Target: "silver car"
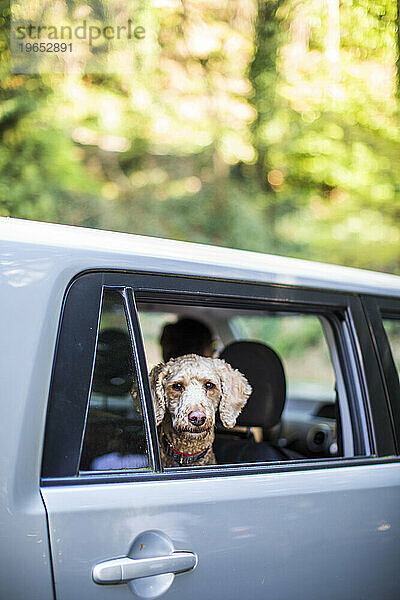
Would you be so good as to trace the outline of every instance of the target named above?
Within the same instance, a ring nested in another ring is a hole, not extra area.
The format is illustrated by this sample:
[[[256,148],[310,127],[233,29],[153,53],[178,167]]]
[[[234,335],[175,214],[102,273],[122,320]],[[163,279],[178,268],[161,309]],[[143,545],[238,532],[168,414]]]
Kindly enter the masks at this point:
[[[400,472],[399,455],[400,433],[400,277],[228,249],[11,219],[0,219],[1,261],[0,271],[1,391],[2,421],[0,472],[1,556],[0,598],[114,600],[145,598],[220,600],[269,598],[275,600],[321,598],[347,600],[398,599],[400,595]],[[148,375],[150,368],[163,359],[161,339],[165,327],[185,319],[199,322],[210,331],[213,355],[222,357],[247,376],[254,390],[234,430],[226,430],[217,419],[215,430],[216,465],[162,467]]]

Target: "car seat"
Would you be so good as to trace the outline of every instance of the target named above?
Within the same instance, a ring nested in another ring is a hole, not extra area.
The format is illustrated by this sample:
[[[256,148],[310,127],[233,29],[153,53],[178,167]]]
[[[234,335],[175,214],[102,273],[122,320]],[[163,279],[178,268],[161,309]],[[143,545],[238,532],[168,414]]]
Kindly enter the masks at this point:
[[[250,433],[250,427],[261,427],[265,433],[279,424],[284,407],[286,396],[286,379],[282,361],[273,349],[262,343],[253,341],[238,341],[230,344],[221,352],[219,357],[246,376],[253,390],[242,412],[237,419],[237,425],[246,427],[249,433],[243,438],[243,433],[224,429],[221,423],[217,422],[214,450],[218,464],[272,461],[302,458],[299,454],[285,448],[280,448],[267,441],[257,442]]]

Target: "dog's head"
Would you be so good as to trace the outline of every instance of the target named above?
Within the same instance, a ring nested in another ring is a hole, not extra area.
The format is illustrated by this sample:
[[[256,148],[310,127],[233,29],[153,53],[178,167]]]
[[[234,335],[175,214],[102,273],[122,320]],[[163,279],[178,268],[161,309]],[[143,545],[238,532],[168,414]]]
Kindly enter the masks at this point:
[[[223,360],[203,357],[194,354],[190,354],[156,365],[150,373],[150,380],[155,411],[157,426],[163,421],[166,411],[170,414],[173,428],[178,432],[190,435],[199,435],[207,432],[215,425],[215,414],[218,407],[223,425],[228,428],[234,427],[237,418],[245,404],[252,390],[245,377]]]

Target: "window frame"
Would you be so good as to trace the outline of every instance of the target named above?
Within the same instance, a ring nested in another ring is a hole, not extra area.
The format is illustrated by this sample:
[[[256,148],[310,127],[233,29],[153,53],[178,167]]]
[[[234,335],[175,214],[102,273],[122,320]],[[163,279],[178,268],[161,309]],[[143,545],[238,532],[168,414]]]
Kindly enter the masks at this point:
[[[67,288],[61,313],[49,397],[42,467],[42,485],[76,484],[173,478],[261,473],[333,467],[368,463],[376,460],[385,462],[394,452],[394,443],[389,417],[385,410],[385,395],[365,316],[359,297],[353,294],[272,284],[179,275],[113,271],[104,272],[88,271],[78,275]],[[297,461],[235,465],[216,465],[162,470],[159,451],[144,349],[135,301],[149,298],[158,302],[165,301],[167,295],[169,302],[185,304],[191,299],[193,305],[210,304],[236,307],[271,308],[324,315],[332,321],[342,374],[346,384],[352,422],[355,457],[347,458],[302,459]],[[122,292],[127,310],[127,320],[132,342],[144,412],[152,470],[134,471],[88,472],[79,475],[79,462],[93,373],[103,291],[104,287],[116,288]],[[90,374],[85,381],[75,381],[70,375],[65,386],[65,378],[71,358],[76,361],[76,348],[86,351],[84,363]],[[338,316],[339,312],[344,317],[342,322]]]
[[[363,306],[367,317],[374,348],[384,384],[385,397],[389,413],[396,446],[396,454],[400,454],[400,390],[399,375],[394,360],[390,343],[383,322],[385,318],[400,320],[400,298],[376,296],[365,296],[362,297]]]

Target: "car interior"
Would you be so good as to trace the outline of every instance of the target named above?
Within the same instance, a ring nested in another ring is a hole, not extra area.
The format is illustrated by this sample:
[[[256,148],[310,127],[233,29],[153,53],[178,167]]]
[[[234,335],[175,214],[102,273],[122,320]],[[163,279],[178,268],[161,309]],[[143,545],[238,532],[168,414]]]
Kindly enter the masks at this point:
[[[253,391],[234,428],[226,429],[216,414],[214,450],[217,462],[221,465],[336,457],[344,455],[341,430],[341,413],[343,386],[338,385],[337,367],[329,321],[323,316],[296,312],[171,303],[147,299],[137,301],[140,326],[149,370],[162,360],[160,338],[164,325],[189,317],[205,324],[212,333],[214,357],[221,358],[245,375],[252,387]],[[150,468],[136,370],[132,357],[132,346],[122,302],[117,292],[109,292],[104,295],[93,380],[80,465],[80,471]]]

